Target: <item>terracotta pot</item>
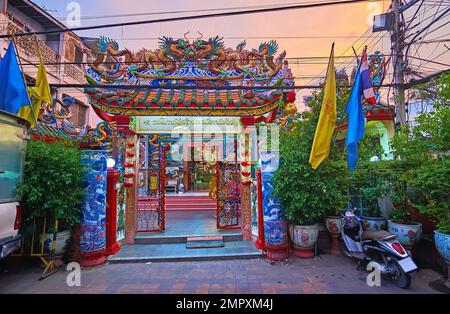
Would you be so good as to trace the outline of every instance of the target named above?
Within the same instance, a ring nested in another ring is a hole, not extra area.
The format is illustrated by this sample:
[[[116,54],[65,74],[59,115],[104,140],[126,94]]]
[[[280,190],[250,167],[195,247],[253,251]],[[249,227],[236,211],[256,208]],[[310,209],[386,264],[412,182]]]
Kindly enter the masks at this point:
[[[292,240],[296,256],[303,258],[310,258],[314,257],[313,249],[317,241],[318,237],[319,229],[317,224],[308,226],[290,225],[289,228],[289,232],[291,240]]]
[[[377,217],[361,216],[360,218],[364,231],[375,231],[386,230],[387,226],[387,222],[385,218],[381,217]]]
[[[388,225],[388,231],[392,233],[397,235],[398,241],[403,245],[410,248],[419,242],[421,238],[422,234],[422,224],[415,222],[409,225],[405,224],[398,223],[393,220],[389,220]]]

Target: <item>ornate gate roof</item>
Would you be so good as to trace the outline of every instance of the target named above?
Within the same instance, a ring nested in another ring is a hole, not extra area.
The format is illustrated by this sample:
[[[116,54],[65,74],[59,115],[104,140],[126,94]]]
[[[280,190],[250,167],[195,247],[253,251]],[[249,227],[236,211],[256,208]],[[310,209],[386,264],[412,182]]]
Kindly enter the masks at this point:
[[[185,35],[184,39],[175,39],[167,37],[160,37],[159,48],[152,50],[142,49],[137,52],[132,52],[127,49],[120,50],[117,41],[103,37],[99,41],[100,54],[86,69],[86,77],[92,87],[86,88],[85,92],[93,106],[110,114],[125,115],[188,115],[243,116],[260,116],[277,108],[279,100],[292,90],[294,79],[285,59],[286,52],[277,55],[278,45],[275,41],[261,43],[257,49],[247,50],[245,40],[234,49],[225,48],[222,38],[218,36],[203,40],[203,35],[194,40],[189,40]],[[117,88],[106,88],[95,85],[117,85]],[[276,85],[279,89],[267,89]],[[242,89],[241,86],[255,89]]]

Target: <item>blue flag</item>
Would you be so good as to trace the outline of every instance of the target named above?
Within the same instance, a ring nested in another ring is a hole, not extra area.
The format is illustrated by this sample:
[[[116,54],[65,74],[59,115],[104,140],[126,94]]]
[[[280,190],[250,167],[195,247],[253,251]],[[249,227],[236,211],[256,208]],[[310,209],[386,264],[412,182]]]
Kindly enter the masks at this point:
[[[361,80],[361,64],[359,64],[356,74],[352,90],[347,106],[346,111],[348,115],[348,126],[346,144],[347,148],[348,160],[348,168],[350,172],[354,172],[358,162],[358,143],[363,139],[365,131],[365,124],[364,115],[362,107],[363,92],[363,88]]]
[[[23,105],[30,105],[30,103],[25,84],[17,61],[13,41],[11,40],[9,47],[3,58],[0,62],[0,109],[11,113],[16,114]]]

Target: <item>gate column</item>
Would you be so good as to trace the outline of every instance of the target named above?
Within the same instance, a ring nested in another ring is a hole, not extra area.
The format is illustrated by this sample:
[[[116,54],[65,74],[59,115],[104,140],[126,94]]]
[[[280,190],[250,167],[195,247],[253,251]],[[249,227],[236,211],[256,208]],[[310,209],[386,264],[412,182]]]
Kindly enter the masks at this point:
[[[241,121],[243,125],[243,131],[239,139],[240,154],[239,161],[241,164],[241,177],[242,181],[241,192],[241,216],[242,226],[243,240],[252,240],[251,225],[251,182],[252,146],[252,134],[255,127],[254,125],[255,121],[254,117],[242,117]]]
[[[137,211],[138,191],[138,171],[139,173],[138,165],[138,161],[135,164],[135,177],[133,181],[133,186],[127,188],[126,195],[125,235],[125,242],[128,244],[134,244],[137,231],[137,219],[138,215]],[[134,143],[134,150],[135,156],[138,156],[137,147],[137,134],[127,134],[127,143]]]
[[[132,181],[133,185],[126,188],[126,201],[125,224],[125,244],[134,244],[137,231],[137,219],[138,183],[138,176],[139,166],[136,160],[134,167],[134,171],[135,175]],[[127,144],[134,144],[133,148],[128,147],[128,151],[133,151],[135,156],[138,156],[138,147],[137,142],[138,136],[134,131],[130,129],[130,116],[118,116],[115,117],[117,124],[117,129],[125,133],[126,135],[126,140]]]

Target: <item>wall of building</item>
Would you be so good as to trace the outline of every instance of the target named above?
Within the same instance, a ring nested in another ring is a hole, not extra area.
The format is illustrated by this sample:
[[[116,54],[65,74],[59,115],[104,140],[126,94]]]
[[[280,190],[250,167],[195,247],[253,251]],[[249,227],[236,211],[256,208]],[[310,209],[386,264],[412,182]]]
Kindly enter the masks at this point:
[[[87,60],[86,54],[91,52],[88,48],[84,46],[79,37],[72,33],[61,33],[63,34],[45,35],[38,36],[38,42],[46,67],[48,79],[50,84],[85,84],[83,65],[69,64],[63,64],[69,62],[80,61],[75,59],[75,49],[83,50],[83,62]],[[1,10],[6,0],[0,0],[0,34],[10,34],[24,31],[23,25],[27,28],[26,30],[39,32],[46,29],[40,23],[20,10],[20,6],[15,7],[10,4],[6,6],[7,10],[6,14]],[[24,72],[28,78],[36,78],[38,69],[39,60],[37,56],[36,40],[32,36],[16,38],[18,52]],[[78,112],[85,112],[84,122],[94,128],[100,120],[91,107],[82,89],[60,89],[55,91],[54,98],[62,100],[63,94],[75,98],[77,106],[83,106],[85,110],[73,108]],[[0,55],[4,54],[9,44],[9,40],[0,39]],[[12,15],[15,20],[10,20]],[[50,22],[51,16],[48,17]]]

